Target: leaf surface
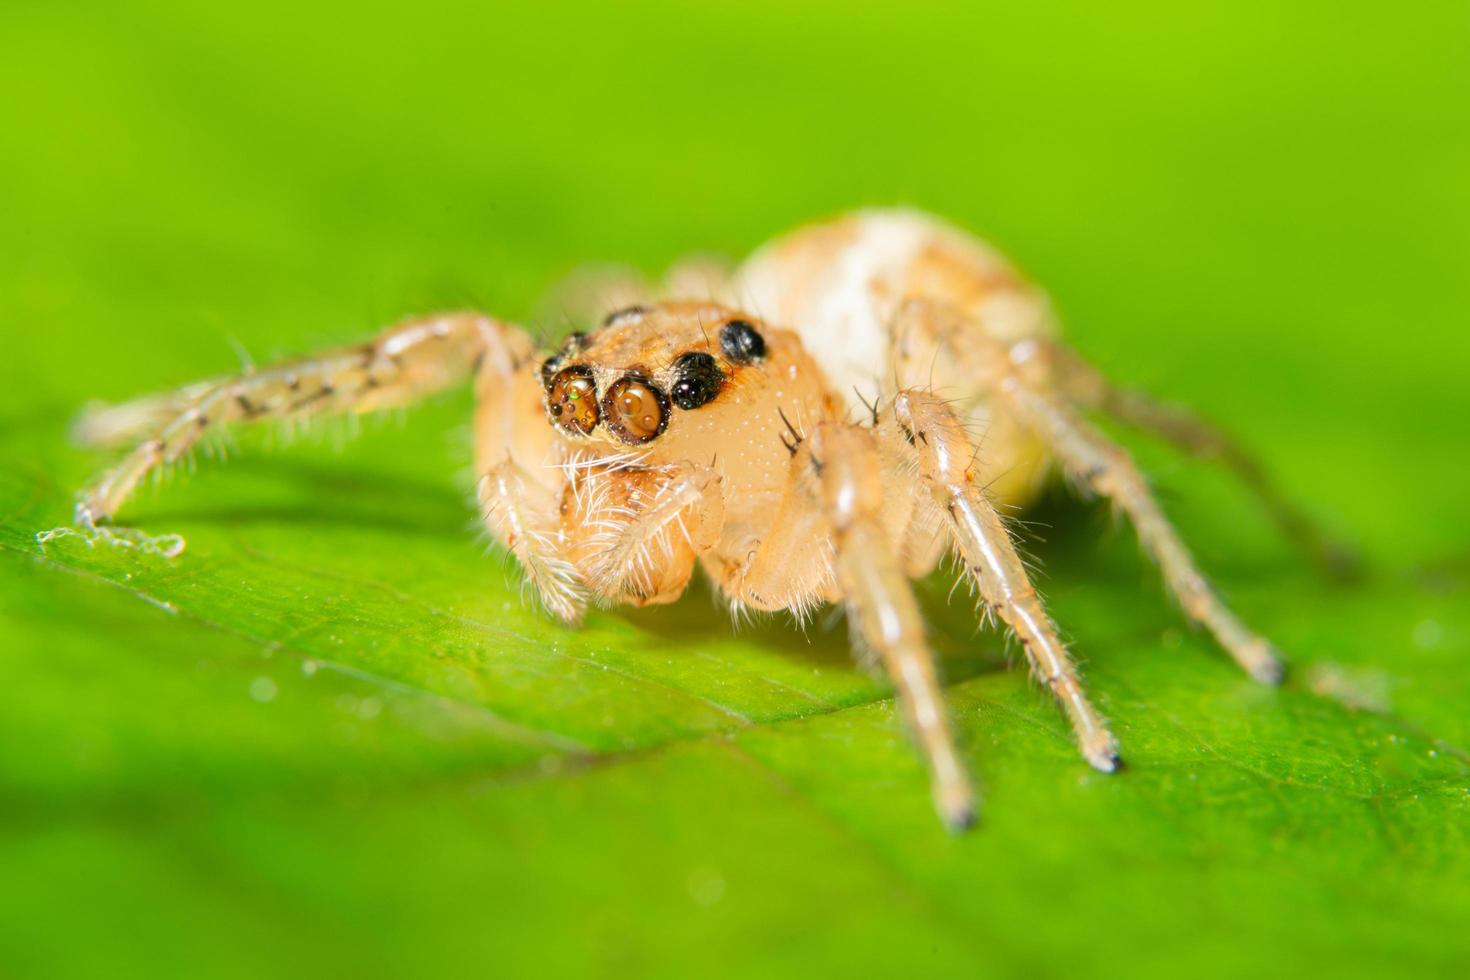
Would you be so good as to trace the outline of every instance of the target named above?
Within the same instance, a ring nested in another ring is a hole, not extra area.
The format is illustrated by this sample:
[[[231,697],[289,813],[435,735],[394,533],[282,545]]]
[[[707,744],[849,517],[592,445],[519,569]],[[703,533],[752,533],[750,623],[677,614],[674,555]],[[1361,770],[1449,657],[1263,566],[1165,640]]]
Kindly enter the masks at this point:
[[[428,7],[391,23],[335,13],[147,5],[129,14],[16,4],[0,37],[0,87],[21,95],[0,122],[0,332],[0,974],[30,977],[120,975],[1067,976],[1456,975],[1470,958],[1470,642],[1464,310],[1470,307],[1466,24],[1461,6],[1348,14],[1331,4],[1134,12],[928,5],[920,12],[752,4],[496,12]],[[1102,508],[1053,493],[1023,526],[1046,593],[1125,749],[1126,771],[1103,777],[1078,760],[1062,719],[943,575],[919,584],[964,752],[985,795],[981,827],[960,839],[942,832],[885,684],[852,665],[841,619],[732,628],[702,583],[667,609],[597,611],[579,631],[556,626],[524,602],[517,573],[474,527],[465,391],[345,439],[242,434],[227,462],[202,458],[129,507],[126,522],[189,540],[179,558],[40,533],[67,522],[72,494],[107,458],[71,447],[66,426],[88,398],[120,399],[232,370],[232,341],[261,360],[355,339],[408,312],[471,304],[525,319],[556,278],[582,259],[622,258],[655,272],[689,249],[740,252],[801,219],[899,196],[992,235],[1053,290],[1075,343],[1119,378],[1193,404],[1244,437],[1295,500],[1363,550],[1366,576],[1350,586],[1324,582],[1226,475],[1124,432],[1201,560],[1238,610],[1288,652],[1294,673],[1280,691],[1255,686],[1179,618],[1132,539]]]

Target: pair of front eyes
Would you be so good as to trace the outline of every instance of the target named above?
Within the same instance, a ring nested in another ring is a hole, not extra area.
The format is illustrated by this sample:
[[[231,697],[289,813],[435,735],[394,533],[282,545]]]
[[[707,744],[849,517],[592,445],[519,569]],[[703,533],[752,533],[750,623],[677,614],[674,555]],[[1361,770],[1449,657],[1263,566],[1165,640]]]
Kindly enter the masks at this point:
[[[671,386],[667,393],[645,374],[635,369],[612,383],[599,395],[593,370],[589,366],[574,364],[557,370],[564,356],[582,345],[585,338],[579,337],[543,367],[548,415],[554,423],[569,434],[587,436],[601,423],[620,441],[634,446],[656,439],[669,424],[671,407],[693,411],[716,399],[726,384],[726,375],[713,355],[700,351],[685,352],[673,362]],[[726,322],[720,332],[721,351],[732,365],[739,366],[764,359],[765,341],[749,322],[737,319]]]
[[[667,427],[670,402],[668,396],[649,379],[640,375],[629,374],[612,383],[599,399],[592,370],[584,365],[575,365],[563,369],[554,376],[547,392],[547,408],[553,422],[568,433],[589,436],[601,421],[620,440],[629,444],[645,443],[657,437]]]

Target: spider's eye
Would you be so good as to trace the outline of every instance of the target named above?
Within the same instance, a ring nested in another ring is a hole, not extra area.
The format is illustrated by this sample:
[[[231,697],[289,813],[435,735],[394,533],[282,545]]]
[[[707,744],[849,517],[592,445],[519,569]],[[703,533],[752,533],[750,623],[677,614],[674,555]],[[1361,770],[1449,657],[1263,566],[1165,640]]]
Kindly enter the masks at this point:
[[[599,411],[594,381],[590,369],[584,366],[574,366],[562,370],[554,376],[548,388],[547,401],[547,410],[553,422],[568,432],[585,435],[591,433],[599,422]]]
[[[766,346],[763,338],[750,322],[739,319],[735,319],[727,322],[721,329],[720,338],[722,350],[731,361],[738,363],[745,363],[762,359],[766,353]]]
[[[604,318],[603,323],[604,327],[612,325],[615,322],[625,317],[640,316],[646,312],[645,307],[636,304],[615,310],[610,313]]]
[[[629,375],[615,382],[607,389],[602,402],[603,413],[608,427],[624,443],[638,444],[650,441],[663,431],[668,422],[668,398],[647,379],[634,375]]]
[[[670,390],[670,397],[674,405],[684,410],[696,409],[714,399],[720,390],[724,377],[714,357],[703,352],[690,352],[679,357],[673,364],[676,379]]]

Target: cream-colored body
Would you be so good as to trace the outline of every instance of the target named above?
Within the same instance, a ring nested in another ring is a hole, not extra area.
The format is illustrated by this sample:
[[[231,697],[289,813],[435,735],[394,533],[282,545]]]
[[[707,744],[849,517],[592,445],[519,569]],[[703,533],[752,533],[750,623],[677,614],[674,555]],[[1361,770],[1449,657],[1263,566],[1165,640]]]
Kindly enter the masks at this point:
[[[973,793],[952,739],[909,578],[928,572],[951,549],[988,607],[1018,638],[1036,677],[1050,689],[1072,724],[1084,758],[1103,772],[1118,767],[1117,743],[1087,698],[1064,643],[1030,583],[996,507],[1030,500],[1054,457],[1068,473],[1126,511],[1182,604],[1254,677],[1274,681],[1281,670],[1267,643],[1244,627],[1209,589],[1128,456],[1081,417],[1083,407],[1107,410],[1194,447],[1220,444],[1208,428],[1116,391],[1058,343],[1045,296],[988,247],[936,219],[905,211],[873,211],[799,230],[760,249],[730,277],[710,276],[707,263],[672,273],[673,297],[623,282],[589,295],[647,304],[615,313],[556,352],[538,352],[525,332],[481,314],[451,313],[408,320],[367,344],[200,385],[93,416],[81,430],[102,441],[142,440],[79,499],[76,522],[97,534],[149,471],[177,460],[218,424],[367,411],[409,402],[472,373],[476,389],[476,462],[486,526],[516,558],[547,610],[572,622],[590,602],[649,604],[677,599],[699,563],[733,609],[806,611],[823,600],[845,604],[855,646],[883,664],[932,771],[936,805],[948,824],[962,827],[974,815]]]

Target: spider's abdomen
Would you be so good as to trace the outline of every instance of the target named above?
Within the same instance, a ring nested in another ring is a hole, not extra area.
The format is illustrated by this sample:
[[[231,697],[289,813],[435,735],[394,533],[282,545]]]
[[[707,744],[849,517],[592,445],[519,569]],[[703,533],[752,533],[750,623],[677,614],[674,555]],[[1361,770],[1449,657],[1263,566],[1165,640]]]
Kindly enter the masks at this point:
[[[736,303],[775,323],[789,325],[799,333],[808,350],[821,359],[835,389],[852,398],[852,387],[871,390],[875,381],[892,381],[896,367],[895,340],[903,304],[917,300],[945,307],[969,319],[989,336],[1011,343],[1027,337],[1049,337],[1055,332],[1045,297],[992,248],[931,216],[909,210],[868,210],[800,229],[759,249],[736,272]],[[904,384],[928,383],[926,363],[924,377],[900,378]]]
[[[931,389],[958,402],[971,422],[985,431],[985,465],[998,477],[993,492],[1010,503],[1024,503],[1034,495],[1047,461],[1037,442],[1009,419],[997,417],[976,393],[984,388],[986,350],[997,340],[1005,347],[1028,338],[1051,338],[1056,332],[1046,296],[990,246],[936,218],[913,210],[865,210],[801,229],[765,245],[744,262],[735,274],[733,300],[770,322],[791,326],[857,418],[866,411],[862,401],[903,388]],[[942,316],[910,316],[920,306],[943,311]],[[945,324],[943,336],[933,335],[935,323]]]

